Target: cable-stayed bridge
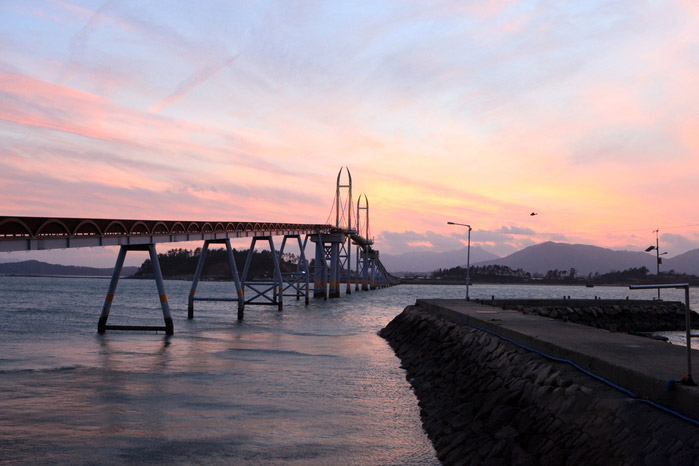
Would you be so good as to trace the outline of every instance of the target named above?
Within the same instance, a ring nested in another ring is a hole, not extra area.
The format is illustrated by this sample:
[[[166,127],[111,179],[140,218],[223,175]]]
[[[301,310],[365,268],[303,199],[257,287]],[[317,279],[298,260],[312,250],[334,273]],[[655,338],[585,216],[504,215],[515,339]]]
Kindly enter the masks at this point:
[[[229,301],[237,303],[237,319],[243,319],[245,307],[249,305],[270,305],[282,310],[284,297],[303,298],[308,305],[312,287],[312,297],[326,299],[340,297],[343,284],[348,295],[354,285],[355,290],[371,290],[397,284],[399,280],[389,274],[381,262],[370,237],[368,200],[365,194],[359,196],[356,210],[353,209],[351,173],[346,169],[348,181],[342,183],[343,168],[338,174],[336,194],[331,215],[335,212],[335,224],[304,224],[236,221],[183,221],[36,217],[8,216],[0,217],[0,252],[42,250],[62,248],[118,246],[119,251],[98,324],[98,332],[102,333],[108,330],[163,330],[169,335],[175,333],[155,244],[199,241],[203,243],[188,299],[188,318],[194,318],[194,302],[199,301]],[[108,325],[109,314],[127,251],[148,251],[159,296],[164,322],[163,326]],[[208,249],[213,244],[225,245],[234,288],[230,297],[197,297],[196,292]],[[273,257],[269,280],[253,280],[249,275],[251,261],[258,242],[267,245]],[[243,270],[239,271],[234,260],[231,239],[250,238],[251,243]],[[295,272],[282,272],[279,264],[287,246],[294,242],[300,251]],[[313,244],[314,256],[310,261],[305,254],[309,241]],[[352,268],[351,251],[356,246],[355,264]],[[275,246],[275,238],[281,238],[280,247]]]

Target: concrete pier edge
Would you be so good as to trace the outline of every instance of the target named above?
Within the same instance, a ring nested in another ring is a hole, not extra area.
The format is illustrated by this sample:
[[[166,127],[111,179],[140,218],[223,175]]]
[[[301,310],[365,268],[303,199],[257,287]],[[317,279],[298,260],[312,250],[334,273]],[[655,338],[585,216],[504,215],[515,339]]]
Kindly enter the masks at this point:
[[[516,311],[501,309],[476,303],[472,301],[439,299],[417,299],[416,306],[432,314],[457,324],[468,324],[488,330],[528,348],[536,350],[553,357],[570,361],[584,369],[633,393],[640,399],[645,399],[699,422],[699,387],[674,384],[668,389],[668,380],[680,381],[687,371],[686,348],[642,337],[609,331],[534,315],[526,315]],[[692,350],[693,368],[699,368],[699,351]]]

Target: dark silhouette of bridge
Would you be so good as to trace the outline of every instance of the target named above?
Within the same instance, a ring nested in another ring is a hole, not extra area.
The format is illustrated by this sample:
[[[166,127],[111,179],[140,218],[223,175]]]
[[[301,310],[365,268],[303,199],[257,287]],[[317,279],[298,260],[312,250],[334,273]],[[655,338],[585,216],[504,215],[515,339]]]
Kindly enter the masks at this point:
[[[342,284],[349,295],[354,281],[355,290],[372,290],[400,283],[384,267],[370,237],[368,200],[365,194],[359,196],[356,210],[353,210],[351,173],[346,169],[348,181],[342,184],[342,168],[338,174],[333,211],[336,225],[227,221],[182,221],[31,217],[0,217],[0,251],[23,251],[88,247],[119,246],[119,251],[98,325],[98,332],[102,333],[108,330],[163,330],[169,335],[175,333],[156,248],[157,243],[204,241],[188,299],[188,318],[194,318],[194,301],[226,301],[237,302],[237,319],[243,319],[245,307],[249,305],[272,305],[282,312],[284,296],[291,296],[308,304],[312,285],[313,298],[340,298]],[[109,314],[127,251],[149,251],[164,320],[164,326],[107,325]],[[196,291],[208,249],[211,244],[224,244],[236,293],[231,297],[196,297]],[[266,243],[270,250],[273,260],[270,280],[253,280],[248,275],[252,257],[258,242]],[[251,244],[243,270],[239,272],[235,263],[230,240],[239,238],[251,238]],[[289,242],[295,242],[300,252],[294,272],[281,273],[280,260]],[[309,240],[314,244],[314,258],[310,262],[305,255]],[[353,270],[351,258],[352,246],[356,246],[356,262]],[[280,248],[275,247],[274,237],[282,237]]]

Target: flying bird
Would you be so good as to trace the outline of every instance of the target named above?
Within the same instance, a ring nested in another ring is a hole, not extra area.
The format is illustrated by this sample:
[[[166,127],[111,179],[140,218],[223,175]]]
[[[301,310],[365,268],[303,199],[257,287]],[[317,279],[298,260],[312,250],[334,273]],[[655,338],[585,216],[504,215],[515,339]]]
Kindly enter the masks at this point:
[[[532,216],[538,215],[538,213],[537,212],[533,212],[529,215]]]

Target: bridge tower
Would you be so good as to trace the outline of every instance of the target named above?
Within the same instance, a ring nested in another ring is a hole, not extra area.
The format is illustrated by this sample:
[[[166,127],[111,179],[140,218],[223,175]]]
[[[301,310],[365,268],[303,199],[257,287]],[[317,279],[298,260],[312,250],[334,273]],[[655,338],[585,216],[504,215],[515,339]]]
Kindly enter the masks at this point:
[[[370,263],[369,255],[370,247],[373,242],[370,238],[369,233],[369,203],[366,194],[362,193],[358,198],[356,211],[357,221],[356,221],[358,237],[354,240],[357,247],[356,264],[356,289],[359,289],[359,283],[361,280],[361,289],[365,291],[369,290],[369,275]],[[364,201],[364,205],[362,207],[362,197]],[[362,211],[364,214],[362,220]],[[363,243],[360,238],[364,239]]]
[[[332,232],[315,235],[309,235],[310,240],[316,244],[314,279],[314,297],[319,298],[340,298],[342,284],[346,283],[346,294],[351,294],[351,252],[349,236],[356,233],[352,228],[352,180],[350,170],[346,167],[342,167],[339,172],[337,178],[335,202],[333,209],[335,213],[335,224]],[[342,174],[346,169],[347,175],[347,182],[342,182]]]
[[[356,233],[352,228],[352,210],[353,206],[352,189],[352,178],[348,167],[344,167],[347,172],[347,184],[341,184],[342,167],[338,174],[336,188],[336,228],[345,230],[347,236],[344,237],[342,243],[338,244],[337,281],[337,295],[339,296],[342,281],[346,283],[346,294],[351,294],[351,246],[350,235]],[[343,204],[342,202],[341,189],[346,189],[346,194]],[[343,216],[346,221],[345,225],[342,224]]]

